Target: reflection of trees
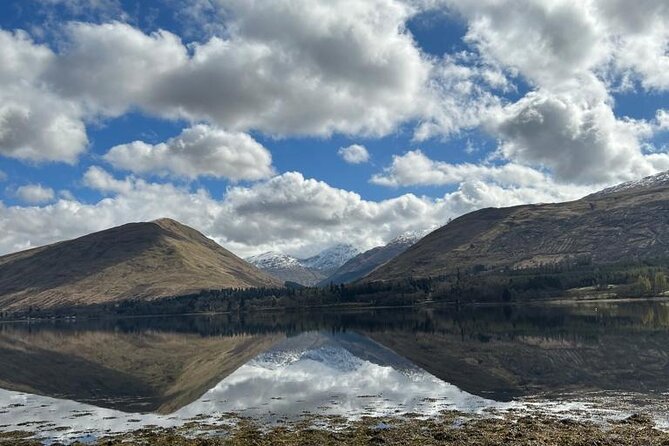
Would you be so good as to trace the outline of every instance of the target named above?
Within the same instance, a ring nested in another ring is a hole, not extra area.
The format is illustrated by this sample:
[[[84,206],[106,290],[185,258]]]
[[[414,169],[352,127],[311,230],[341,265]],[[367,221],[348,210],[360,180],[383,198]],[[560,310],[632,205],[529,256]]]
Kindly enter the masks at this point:
[[[290,335],[313,330],[335,332],[350,330],[377,331],[395,330],[416,333],[450,333],[469,339],[485,338],[514,339],[520,336],[544,337],[558,340],[571,339],[594,342],[601,336],[610,333],[649,331],[669,328],[669,304],[650,301],[636,301],[624,303],[609,303],[603,302],[557,305],[497,305],[479,306],[459,305],[412,308],[339,311],[272,312],[248,314],[238,313],[204,316],[106,319],[69,322],[62,320],[30,324],[10,325],[19,329],[31,331],[47,328],[62,330],[92,330],[130,332],[153,330],[172,332],[198,333],[203,336],[246,334],[284,333]],[[11,326],[0,324],[0,332]]]
[[[128,340],[134,336],[170,334],[188,338],[184,353],[200,342],[219,349],[222,339],[243,335],[259,335],[268,338],[296,335],[306,331],[322,331],[334,334],[351,331],[365,334],[441,378],[474,393],[483,390],[502,397],[508,397],[531,390],[589,386],[594,389],[615,388],[625,385],[632,391],[643,385],[660,387],[668,372],[665,358],[669,356],[669,303],[636,300],[625,303],[600,302],[576,304],[459,306],[443,306],[347,311],[273,312],[248,314],[240,313],[204,316],[113,319],[75,322],[56,321],[47,323],[0,325],[0,336],[19,338],[55,333],[64,338],[75,339],[81,333],[104,336],[123,334]],[[154,387],[145,388],[147,395],[155,395]],[[219,368],[211,366],[212,380]],[[176,350],[171,347],[166,352],[173,355]]]

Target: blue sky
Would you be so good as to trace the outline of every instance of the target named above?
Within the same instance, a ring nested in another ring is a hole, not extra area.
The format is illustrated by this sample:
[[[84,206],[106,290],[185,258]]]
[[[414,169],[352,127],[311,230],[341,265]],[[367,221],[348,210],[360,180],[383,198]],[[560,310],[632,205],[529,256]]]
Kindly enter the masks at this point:
[[[19,0],[0,3],[0,230],[0,254],[127,222],[170,216],[196,227],[243,256],[271,249],[304,256],[345,240],[364,250],[406,231],[436,227],[454,216],[483,207],[573,199],[603,187],[669,169],[668,141],[669,39],[669,8],[661,1],[648,1],[631,15],[622,1],[415,1],[389,0],[313,2],[308,1],[166,0],[147,2],[124,0]],[[347,162],[341,150],[354,145],[363,146],[368,155],[358,163]]]

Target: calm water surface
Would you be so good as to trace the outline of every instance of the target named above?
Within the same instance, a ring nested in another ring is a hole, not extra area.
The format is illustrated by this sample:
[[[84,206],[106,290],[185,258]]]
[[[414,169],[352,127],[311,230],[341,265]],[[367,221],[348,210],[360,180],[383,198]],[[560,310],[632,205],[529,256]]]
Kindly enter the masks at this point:
[[[472,413],[498,412],[511,409],[557,412],[565,416],[620,418],[634,412],[651,412],[662,426],[669,426],[669,303],[661,301],[403,309],[347,312],[152,318],[0,325],[0,430],[36,430],[44,440],[89,440],[104,433],[136,429],[146,425],[179,426],[191,420],[219,422],[229,412],[273,422],[294,419],[308,413],[353,417],[410,413],[429,415],[452,409]]]

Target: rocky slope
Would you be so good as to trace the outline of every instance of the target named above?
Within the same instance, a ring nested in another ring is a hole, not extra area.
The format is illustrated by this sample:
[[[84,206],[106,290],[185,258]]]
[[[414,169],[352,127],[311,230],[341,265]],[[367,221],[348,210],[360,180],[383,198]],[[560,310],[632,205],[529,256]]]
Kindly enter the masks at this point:
[[[376,247],[357,255],[349,260],[341,266],[330,276],[320,282],[318,286],[326,286],[330,284],[336,284],[349,283],[359,279],[365,276],[375,269],[397,256],[414,244],[424,236],[427,232],[411,232],[399,236],[392,240],[386,245]]]
[[[195,230],[170,219],[162,219],[146,223],[132,223],[62,242],[0,257],[0,309],[9,310],[32,307],[40,309],[68,305],[83,305],[117,301],[133,298],[148,300],[195,292],[203,289],[238,288],[269,286],[282,286],[281,282],[252,266]]]
[[[430,234],[405,252],[370,274],[363,280],[374,281],[398,280],[408,277],[425,277],[451,274],[457,270],[477,267],[494,268],[524,268],[560,262],[579,257],[588,257],[594,264],[668,256],[669,252],[669,175],[665,173],[613,187],[572,202],[483,209],[460,217]]]

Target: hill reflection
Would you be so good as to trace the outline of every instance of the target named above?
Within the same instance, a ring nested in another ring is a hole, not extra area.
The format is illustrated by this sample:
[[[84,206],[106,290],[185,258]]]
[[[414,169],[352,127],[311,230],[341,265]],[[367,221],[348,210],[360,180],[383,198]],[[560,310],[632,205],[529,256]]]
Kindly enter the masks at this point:
[[[371,364],[387,372],[430,376],[456,393],[498,401],[537,395],[549,396],[588,392],[633,392],[656,396],[669,390],[666,378],[669,371],[669,306],[665,302],[639,301],[632,302],[567,305],[495,306],[458,308],[452,307],[363,311],[219,316],[148,318],[77,322],[53,322],[23,325],[0,325],[0,385],[2,389],[74,401],[127,412],[171,414],[197,401],[214,388],[232,388],[229,378],[252,370],[261,374],[247,383],[236,398],[258,408],[281,405],[261,391],[261,381],[269,376],[261,362],[287,345],[293,345],[292,355],[312,361],[310,379],[318,381],[327,374],[320,367],[327,362],[329,381],[344,380],[351,372],[331,367],[331,361],[346,358]],[[300,355],[306,351],[326,353],[333,344],[339,353],[325,362]],[[289,371],[306,371],[286,362],[284,373],[271,375],[273,389],[288,388],[277,381]],[[381,379],[378,389],[369,383],[370,392],[387,388]],[[304,396],[303,401],[315,401],[320,398]]]

